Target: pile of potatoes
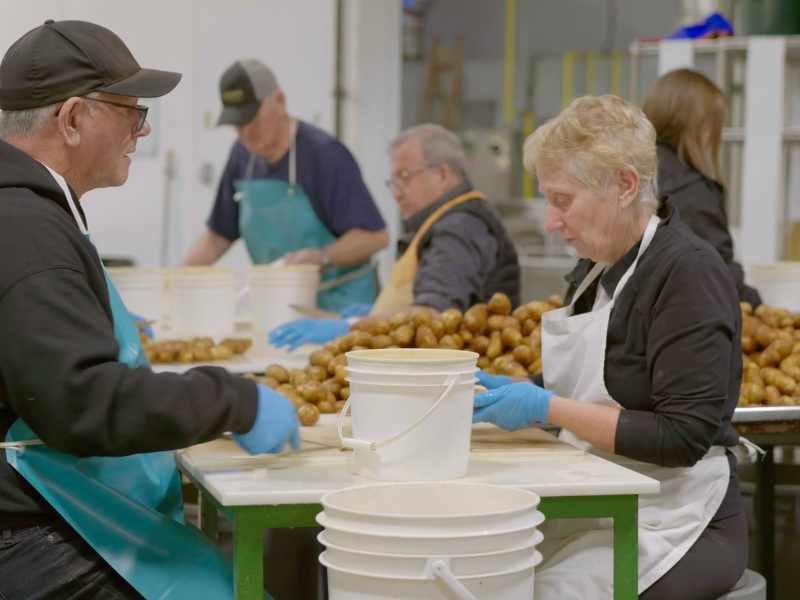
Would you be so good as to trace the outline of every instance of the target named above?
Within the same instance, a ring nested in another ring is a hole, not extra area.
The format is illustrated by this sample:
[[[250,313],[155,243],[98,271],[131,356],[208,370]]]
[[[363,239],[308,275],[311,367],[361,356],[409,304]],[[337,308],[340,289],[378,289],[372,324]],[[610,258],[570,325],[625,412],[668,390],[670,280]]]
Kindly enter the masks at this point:
[[[230,359],[237,355],[245,353],[252,346],[252,338],[227,338],[218,343],[209,337],[196,337],[191,339],[179,340],[166,340],[155,342],[146,338],[142,339],[142,345],[147,358],[150,363],[184,363],[205,362]]]
[[[478,366],[490,373],[525,377],[542,371],[540,323],[542,314],[562,305],[561,297],[556,296],[522,305],[512,311],[511,301],[505,294],[495,293],[489,302],[476,304],[463,313],[457,309],[449,309],[441,313],[422,309],[397,314],[387,319],[368,317],[354,324],[350,332],[310,354],[310,364],[304,369],[287,369],[278,365],[267,366],[264,377],[253,377],[258,381],[278,391],[290,399],[297,407],[299,420],[304,425],[313,425],[318,421],[320,413],[334,413],[340,411],[349,396],[345,355],[349,350],[395,348],[441,348],[470,350],[479,354]]]
[[[761,305],[754,311],[748,303],[742,303],[742,333],[743,375],[738,406],[758,406],[762,405],[775,406],[800,405],[800,316],[787,310]]]

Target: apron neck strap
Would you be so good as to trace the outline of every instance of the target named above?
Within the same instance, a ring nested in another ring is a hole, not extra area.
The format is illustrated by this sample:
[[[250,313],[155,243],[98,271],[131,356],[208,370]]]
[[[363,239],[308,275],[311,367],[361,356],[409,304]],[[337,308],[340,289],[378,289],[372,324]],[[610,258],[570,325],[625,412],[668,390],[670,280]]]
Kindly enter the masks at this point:
[[[620,279],[616,287],[612,296],[612,300],[617,296],[632,275],[637,265],[639,260],[651,243],[657,230],[660,220],[656,215],[652,215],[649,220],[643,235],[637,254],[636,258]],[[578,287],[571,303],[573,306],[578,299],[601,274],[609,265],[606,263],[597,263],[587,275]]]
[[[44,166],[55,180],[65,196],[69,207],[79,229],[84,235],[88,236],[89,232],[77,207],[64,177],[52,169],[44,163],[39,163]]]
[[[413,254],[416,255],[416,249],[420,241],[428,231],[446,212],[455,207],[468,201],[476,199],[485,200],[486,198],[484,194],[474,190],[458,196],[447,202],[434,211],[424,222],[413,238],[406,252],[413,250]]]

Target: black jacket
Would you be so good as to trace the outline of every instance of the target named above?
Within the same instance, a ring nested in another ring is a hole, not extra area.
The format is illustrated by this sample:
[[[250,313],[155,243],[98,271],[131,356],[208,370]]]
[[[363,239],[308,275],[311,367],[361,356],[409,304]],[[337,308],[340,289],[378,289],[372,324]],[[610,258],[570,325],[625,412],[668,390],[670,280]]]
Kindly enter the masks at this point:
[[[514,306],[518,306],[520,290],[520,270],[517,252],[498,214],[487,201],[476,199],[468,201],[449,210],[437,221],[421,239],[418,248],[419,265],[414,284],[414,303],[442,310],[454,307],[465,310],[476,303],[488,301],[495,292],[503,292],[508,296]],[[398,241],[398,256],[402,255],[426,219],[436,210],[449,201],[474,189],[469,182],[462,182],[424,209],[404,221],[404,233]]]
[[[729,232],[725,206],[724,191],[718,183],[709,179],[680,159],[675,150],[669,145],[659,143],[657,147],[658,161],[658,182],[659,192],[663,202],[679,210],[681,220],[691,228],[694,233],[712,245],[723,258],[735,282],[740,300],[749,302],[756,308],[762,301],[757,290],[745,284],[743,271],[741,265],[734,261],[733,242]]]
[[[148,368],[132,369],[117,361],[119,347],[114,337],[111,310],[100,259],[92,243],[79,231],[62,192],[49,172],[39,163],[10,144],[0,142],[0,341],[0,439],[4,439],[11,424],[20,416],[46,444],[58,450],[80,456],[113,456],[174,449],[213,439],[225,431],[246,432],[253,426],[257,409],[257,392],[254,383],[217,368],[197,368],[184,375],[155,374]],[[6,461],[4,451],[0,455],[0,528],[53,515],[50,507]]]

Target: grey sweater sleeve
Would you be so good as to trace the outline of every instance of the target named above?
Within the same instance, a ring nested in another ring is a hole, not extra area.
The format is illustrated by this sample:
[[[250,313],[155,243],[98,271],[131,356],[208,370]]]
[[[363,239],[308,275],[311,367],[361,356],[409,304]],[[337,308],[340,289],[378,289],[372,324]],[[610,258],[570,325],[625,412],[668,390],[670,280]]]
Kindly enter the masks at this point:
[[[414,303],[440,310],[445,310],[452,307],[466,309],[480,298],[483,285],[488,275],[496,266],[497,242],[488,227],[479,217],[463,212],[457,212],[445,216],[432,227],[419,251],[419,265],[414,284]]]

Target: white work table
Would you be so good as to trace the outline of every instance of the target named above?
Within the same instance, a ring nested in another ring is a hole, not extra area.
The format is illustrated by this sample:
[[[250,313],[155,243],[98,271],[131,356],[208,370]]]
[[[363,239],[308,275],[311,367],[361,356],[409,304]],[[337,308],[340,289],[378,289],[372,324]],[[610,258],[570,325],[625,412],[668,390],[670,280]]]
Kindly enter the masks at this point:
[[[320,500],[326,492],[374,481],[351,473],[349,453],[330,447],[281,456],[248,456],[229,440],[219,440],[178,452],[178,466],[199,487],[201,502],[201,528],[215,538],[217,509],[227,515],[233,523],[235,597],[240,600],[263,599],[263,563],[262,537],[264,529],[287,527],[316,527],[314,518],[321,509]],[[608,517],[614,519],[614,600],[637,598],[637,511],[639,495],[658,493],[659,482],[593,455],[584,453],[558,442],[553,444],[533,444],[504,449],[473,449],[466,481],[516,486],[533,491],[543,497],[539,509],[549,518],[591,518]]]

